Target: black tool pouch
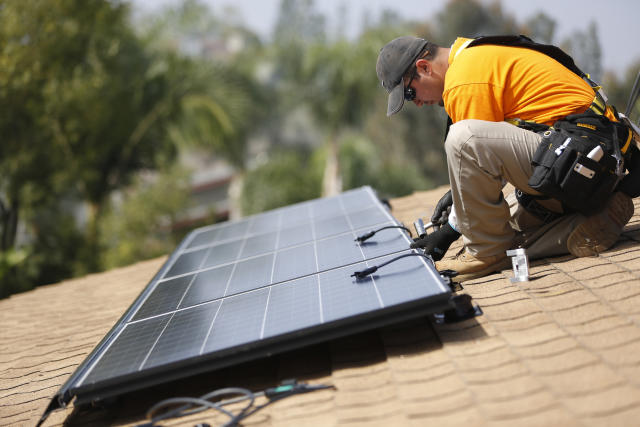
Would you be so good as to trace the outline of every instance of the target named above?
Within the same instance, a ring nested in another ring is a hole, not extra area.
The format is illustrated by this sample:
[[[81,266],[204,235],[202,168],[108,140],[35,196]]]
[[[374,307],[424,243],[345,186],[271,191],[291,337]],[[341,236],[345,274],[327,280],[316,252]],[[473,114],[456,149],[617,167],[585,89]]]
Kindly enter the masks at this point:
[[[610,147],[599,138],[588,137],[568,130],[562,125],[558,126],[545,132],[532,161],[534,171],[528,182],[529,186],[538,191],[562,202],[566,207],[586,215],[590,215],[597,212],[603,208],[607,199],[613,191],[618,181],[616,173],[617,160],[610,154]]]

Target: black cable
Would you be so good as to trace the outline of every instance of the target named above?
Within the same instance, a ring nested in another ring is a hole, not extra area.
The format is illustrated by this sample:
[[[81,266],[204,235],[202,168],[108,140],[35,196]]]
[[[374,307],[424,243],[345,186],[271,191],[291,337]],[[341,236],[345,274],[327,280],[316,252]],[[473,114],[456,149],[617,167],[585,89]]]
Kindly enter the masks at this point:
[[[433,263],[433,259],[428,255],[421,253],[415,252],[407,253],[394,258],[376,266],[373,266],[361,271],[357,271],[352,274],[351,277],[356,277],[356,279],[362,279],[377,271],[378,269],[398,260],[406,257],[413,256],[419,256],[429,260]]]
[[[195,414],[210,409],[214,409],[228,416],[232,420],[238,416],[222,407],[245,400],[249,400],[249,403],[242,409],[238,415],[244,416],[246,412],[254,403],[256,396],[263,396],[264,392],[254,393],[249,390],[240,388],[224,388],[206,394],[198,398],[174,398],[166,399],[158,403],[148,410],[147,417],[151,419],[150,425],[154,426],[156,422],[167,419],[182,417]],[[241,394],[244,396],[213,403],[207,399],[226,394]],[[186,403],[186,404],[156,416],[153,415],[165,407],[174,405],[180,403]],[[234,425],[228,422],[224,425]]]
[[[157,422],[171,418],[178,418],[194,414],[211,409],[216,410],[231,418],[222,426],[227,427],[236,426],[239,422],[252,414],[277,401],[290,396],[333,387],[325,385],[308,385],[304,383],[299,383],[294,380],[284,381],[280,386],[255,393],[247,389],[241,388],[225,388],[216,390],[197,398],[183,397],[165,399],[151,407],[147,412],[146,417],[151,419],[151,423],[146,423],[139,426],[151,427],[156,426]],[[250,401],[236,414],[223,408],[228,405],[241,402],[246,400]],[[211,402],[210,399],[229,394],[239,394],[243,396],[228,399],[217,402]],[[265,404],[254,406],[256,397],[266,396],[269,400]],[[185,404],[158,415],[154,415],[166,407],[184,403]]]
[[[378,232],[387,229],[392,229],[397,228],[402,229],[406,231],[411,235],[411,231],[407,228],[408,227],[395,225],[396,226],[388,226],[382,227],[376,230],[374,230],[357,237],[354,241],[361,243],[367,240],[373,236]]]

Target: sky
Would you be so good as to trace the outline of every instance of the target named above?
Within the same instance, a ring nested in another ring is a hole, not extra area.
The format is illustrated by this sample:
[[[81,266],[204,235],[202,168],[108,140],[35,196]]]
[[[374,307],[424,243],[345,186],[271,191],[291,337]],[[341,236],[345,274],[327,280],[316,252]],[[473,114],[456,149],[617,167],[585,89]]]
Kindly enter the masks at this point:
[[[603,69],[615,72],[619,75],[640,56],[640,1],[636,0],[501,0],[503,10],[514,16],[519,24],[541,10],[556,20],[556,41],[562,40],[577,30],[584,30],[589,22],[593,21],[597,23],[598,35],[603,53]],[[337,14],[343,4],[347,6],[346,22],[351,30],[349,36],[357,35],[362,25],[362,17],[366,10],[375,21],[383,10],[390,9],[407,19],[426,20],[443,8],[448,0],[315,0],[315,7],[329,18],[329,24],[337,22]],[[211,6],[214,12],[220,12],[226,7],[232,6],[238,10],[246,25],[262,37],[268,37],[276,20],[281,0],[201,0]],[[176,3],[180,0],[131,0],[135,7],[144,10],[153,10],[162,5]],[[480,0],[486,4],[491,4],[494,0]]]

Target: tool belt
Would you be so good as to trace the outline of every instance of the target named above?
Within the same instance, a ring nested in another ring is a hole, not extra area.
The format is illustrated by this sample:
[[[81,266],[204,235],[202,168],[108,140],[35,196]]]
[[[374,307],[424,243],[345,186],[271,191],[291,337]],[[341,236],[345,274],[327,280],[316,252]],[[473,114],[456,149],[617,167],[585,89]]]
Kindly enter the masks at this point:
[[[560,120],[542,134],[541,142],[532,159],[533,173],[528,182],[529,186],[543,194],[561,201],[569,211],[576,211],[585,215],[590,215],[603,209],[607,200],[624,174],[624,154],[630,146],[631,138],[630,130],[623,124],[610,121],[604,116],[588,110],[584,113],[572,115]]]

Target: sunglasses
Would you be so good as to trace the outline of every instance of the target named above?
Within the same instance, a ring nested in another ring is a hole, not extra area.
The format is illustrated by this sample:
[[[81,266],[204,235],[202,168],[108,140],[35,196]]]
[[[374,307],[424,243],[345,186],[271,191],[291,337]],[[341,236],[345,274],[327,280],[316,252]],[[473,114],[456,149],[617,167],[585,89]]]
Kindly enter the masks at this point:
[[[411,84],[417,73],[417,68],[414,68],[413,73],[412,71],[411,77],[407,85],[404,89],[404,97],[405,101],[411,101],[415,100],[416,96],[416,92],[414,88],[411,87]]]

